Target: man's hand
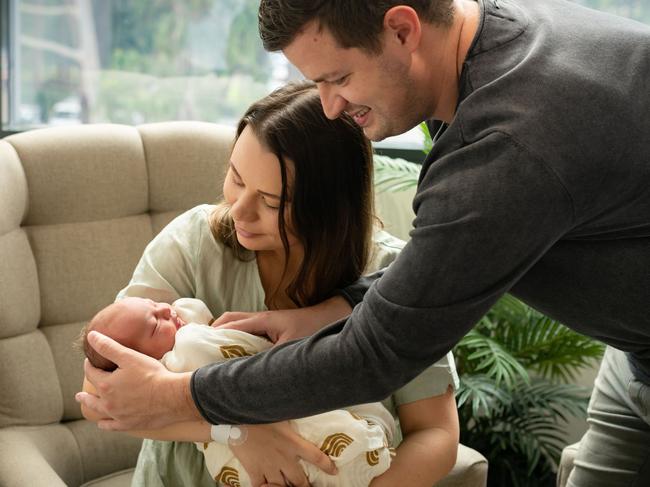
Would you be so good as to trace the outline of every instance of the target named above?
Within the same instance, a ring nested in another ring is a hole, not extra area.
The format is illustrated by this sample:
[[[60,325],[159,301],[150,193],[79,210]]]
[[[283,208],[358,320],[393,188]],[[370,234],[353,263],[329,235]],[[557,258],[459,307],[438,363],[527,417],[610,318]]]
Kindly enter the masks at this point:
[[[299,459],[311,463],[330,475],[335,475],[337,471],[334,462],[316,446],[303,438],[294,431],[289,422],[284,422],[261,425],[246,425],[248,435],[246,441],[240,445],[230,447],[249,475],[253,486],[283,486],[306,487],[310,485],[301,465]]]
[[[213,322],[211,326],[221,328],[234,329],[261,336],[266,336],[277,345],[290,340],[307,337],[329,324],[350,315],[351,309],[349,305],[341,296],[336,296],[316,305],[306,308],[270,311],[252,313],[242,312],[226,312]]]
[[[97,391],[97,396],[84,392],[77,393],[75,399],[104,418],[113,418],[100,420],[97,425],[102,429],[121,431],[137,429],[148,430],[160,428],[176,422],[202,419],[191,398],[190,385],[191,373],[181,374],[170,372],[157,360],[130,349],[95,331],[88,333],[88,341],[95,350],[119,366],[114,372],[107,372],[93,367],[87,359],[84,364],[85,376]]]

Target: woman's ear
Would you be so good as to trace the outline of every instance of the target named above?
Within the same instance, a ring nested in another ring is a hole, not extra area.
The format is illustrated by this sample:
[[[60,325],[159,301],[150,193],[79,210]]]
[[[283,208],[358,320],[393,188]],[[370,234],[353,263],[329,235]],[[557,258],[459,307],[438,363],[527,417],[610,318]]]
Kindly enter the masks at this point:
[[[419,45],[421,38],[421,22],[417,13],[413,8],[403,5],[399,5],[389,9],[385,14],[383,23],[385,35],[387,33],[387,39],[392,41],[411,52],[415,50]]]

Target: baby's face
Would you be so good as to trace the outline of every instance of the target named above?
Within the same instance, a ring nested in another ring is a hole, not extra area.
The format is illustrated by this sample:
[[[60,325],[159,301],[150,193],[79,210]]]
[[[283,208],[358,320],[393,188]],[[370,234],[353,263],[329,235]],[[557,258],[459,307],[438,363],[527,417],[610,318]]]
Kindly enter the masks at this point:
[[[126,346],[157,359],[160,358],[174,347],[176,331],[185,324],[177,315],[170,304],[155,302],[149,299],[130,297],[114,303],[115,310],[104,332],[109,336]]]

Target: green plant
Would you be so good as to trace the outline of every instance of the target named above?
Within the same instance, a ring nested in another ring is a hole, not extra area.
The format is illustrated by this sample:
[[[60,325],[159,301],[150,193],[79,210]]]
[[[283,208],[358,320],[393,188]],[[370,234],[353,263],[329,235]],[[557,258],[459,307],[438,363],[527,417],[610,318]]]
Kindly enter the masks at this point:
[[[482,452],[488,458],[488,486],[532,487],[554,485],[554,468],[557,464],[565,441],[563,421],[570,416],[585,417],[588,398],[587,390],[570,384],[580,369],[593,364],[602,356],[604,345],[578,334],[531,308],[509,295],[504,295],[453,350],[460,378],[460,385],[457,394],[462,443]],[[419,165],[375,155],[375,183],[380,191],[399,191],[417,184]],[[422,129],[425,135],[425,147],[431,147],[431,138],[423,123]]]
[[[603,354],[603,345],[589,338],[578,334],[520,302],[510,295],[505,295],[458,344],[454,350],[460,381],[457,397],[461,427],[461,442],[482,452],[489,461],[488,485],[531,486],[554,485],[554,468],[557,464],[565,442],[563,421],[570,416],[584,417],[588,398],[587,390],[568,383],[573,379],[580,368],[594,364]]]
[[[374,184],[377,191],[381,192],[385,191],[394,192],[402,191],[417,185],[418,177],[421,167],[420,165],[400,158],[393,158],[386,156],[375,154],[373,158],[374,166]]]

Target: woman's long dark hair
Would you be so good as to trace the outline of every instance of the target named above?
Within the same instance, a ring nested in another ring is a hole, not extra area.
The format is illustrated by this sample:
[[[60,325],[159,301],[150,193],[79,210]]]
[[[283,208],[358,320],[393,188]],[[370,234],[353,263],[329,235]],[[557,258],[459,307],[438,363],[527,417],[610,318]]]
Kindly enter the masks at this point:
[[[334,290],[352,283],[361,276],[369,260],[374,216],[373,205],[373,171],[371,146],[360,127],[345,113],[335,120],[329,120],[324,114],[317,89],[312,82],[288,84],[251,105],[240,121],[237,130],[236,140],[247,126],[251,128],[262,145],[275,155],[280,163],[282,187],[278,224],[287,262],[290,254],[284,216],[287,199],[287,158],[294,164],[294,178],[291,190],[291,219],[294,232],[304,249],[304,259],[297,274],[285,291],[297,306],[306,306],[318,303],[330,296]],[[212,231],[216,238],[233,249],[239,259],[248,260],[252,256],[237,240],[228,206],[224,204],[218,206],[211,218]]]

